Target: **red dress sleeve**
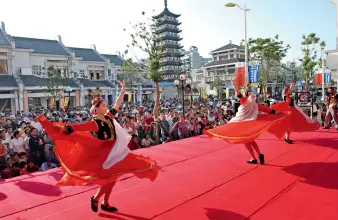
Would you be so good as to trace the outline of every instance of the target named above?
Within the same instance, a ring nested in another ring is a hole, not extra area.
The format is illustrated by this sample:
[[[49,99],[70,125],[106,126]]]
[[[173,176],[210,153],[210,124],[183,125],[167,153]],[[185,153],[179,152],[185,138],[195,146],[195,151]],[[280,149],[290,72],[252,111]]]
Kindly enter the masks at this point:
[[[72,124],[67,126],[71,126],[74,131],[74,132],[79,131],[87,131],[98,132],[98,128],[99,130],[97,123],[94,120],[86,122],[79,124]]]
[[[240,101],[241,106],[243,104],[247,101],[247,97],[243,96],[241,96]]]
[[[272,109],[264,105],[257,103],[258,105],[258,110],[262,112],[270,114],[272,111]]]

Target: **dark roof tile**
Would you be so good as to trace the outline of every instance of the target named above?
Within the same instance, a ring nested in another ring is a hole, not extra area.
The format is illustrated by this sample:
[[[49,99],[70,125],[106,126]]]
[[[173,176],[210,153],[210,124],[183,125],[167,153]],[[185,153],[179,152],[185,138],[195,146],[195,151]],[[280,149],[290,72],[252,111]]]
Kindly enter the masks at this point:
[[[37,39],[33,38],[17,37],[11,37],[14,39],[15,43],[15,47],[19,49],[32,49],[35,51],[32,53],[47,54],[68,56],[70,56],[70,55],[64,47],[60,45],[59,41],[53,40]]]
[[[47,82],[48,78],[42,78],[37,76],[31,75],[20,75],[21,80],[22,79],[24,86],[29,87],[41,87],[46,84],[46,80]],[[79,87],[78,86],[72,79],[68,78],[69,79],[66,79],[63,85],[64,86],[69,86],[75,88]]]
[[[3,32],[0,30],[0,45],[5,46],[10,46],[11,44],[10,43]]]
[[[122,64],[123,64],[125,60],[119,56],[117,55],[102,54],[102,56],[103,56],[111,62],[109,63],[112,63],[117,66],[122,66]]]
[[[222,47],[212,51],[211,53],[212,53],[220,51],[228,50],[233,49],[237,49],[242,48],[240,46],[233,44],[228,44]]]
[[[83,61],[91,61],[102,62],[106,62],[105,60],[92,49],[82,48],[77,48],[69,47],[68,49],[73,52],[75,53],[75,57],[82,58],[83,58]]]
[[[15,80],[14,76],[8,75],[0,75],[0,87],[18,87],[18,85],[16,79]]]
[[[92,80],[80,78],[76,79],[82,84],[83,84],[84,87],[114,87],[114,84],[110,82],[107,80]]]

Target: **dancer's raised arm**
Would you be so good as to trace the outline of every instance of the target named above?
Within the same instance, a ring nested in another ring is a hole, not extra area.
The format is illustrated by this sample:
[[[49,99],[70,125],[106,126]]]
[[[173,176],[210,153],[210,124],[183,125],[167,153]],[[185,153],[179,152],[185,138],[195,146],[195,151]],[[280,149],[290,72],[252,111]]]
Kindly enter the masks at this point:
[[[126,88],[124,79],[122,82],[118,80],[116,82],[121,85],[122,88],[119,96],[113,108],[114,110],[115,108],[115,112],[116,110],[117,112],[120,107],[122,103],[124,96]]]

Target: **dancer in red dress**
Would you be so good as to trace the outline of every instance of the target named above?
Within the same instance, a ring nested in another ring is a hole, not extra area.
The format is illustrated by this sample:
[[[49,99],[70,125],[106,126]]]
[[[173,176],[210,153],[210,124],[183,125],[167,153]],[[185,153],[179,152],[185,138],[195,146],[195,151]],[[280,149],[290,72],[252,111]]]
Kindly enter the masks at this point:
[[[235,88],[237,97],[240,98],[240,106],[234,118],[233,118],[226,124],[217,128],[205,131],[206,134],[214,139],[222,139],[234,144],[244,144],[252,158],[246,163],[257,164],[258,162],[254,152],[256,151],[261,164],[265,163],[264,156],[261,152],[255,140],[266,131],[270,132],[280,138],[282,138],[286,130],[287,115],[280,115],[274,110],[256,102],[256,96],[252,92],[251,87],[247,87],[245,97],[241,94],[233,81],[234,88]],[[263,112],[268,114],[259,114],[259,112]]]
[[[318,130],[320,128],[320,124],[317,120],[312,120],[309,116],[305,114],[301,108],[294,104],[294,101],[291,95],[293,83],[291,83],[291,86],[286,86],[283,91],[284,95],[284,102],[278,103],[271,106],[271,108],[277,111],[284,112],[290,112],[289,123],[284,139],[286,143],[292,144],[293,142],[290,138],[290,133],[293,132],[305,132]]]
[[[107,109],[107,102],[100,98],[95,98],[92,102],[91,114],[95,117],[91,121],[80,124],[64,125],[60,123],[51,123],[43,116],[39,116],[38,120],[46,130],[55,144],[55,153],[65,174],[56,186],[64,186],[85,185],[91,181],[101,186],[98,191],[91,199],[91,207],[94,212],[98,212],[98,202],[101,197],[104,196],[101,209],[108,212],[113,212],[118,210],[109,205],[109,197],[114,186],[118,178],[123,174],[132,173],[139,178],[147,178],[153,181],[157,176],[160,169],[155,161],[141,155],[132,154],[127,146],[131,137],[114,119],[114,115],[119,108],[122,102],[125,90],[125,83],[118,82],[122,85],[122,91],[113,109],[109,113]],[[96,133],[97,137],[94,137],[91,132]]]

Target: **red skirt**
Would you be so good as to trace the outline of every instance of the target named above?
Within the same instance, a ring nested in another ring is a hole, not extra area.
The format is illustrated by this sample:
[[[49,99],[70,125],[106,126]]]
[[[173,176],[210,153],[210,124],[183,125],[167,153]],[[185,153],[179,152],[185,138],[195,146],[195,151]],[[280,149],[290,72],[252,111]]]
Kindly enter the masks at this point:
[[[281,102],[271,106],[271,108],[277,111],[282,112],[289,112],[290,116],[288,122],[288,127],[287,131],[292,132],[308,132],[317,130],[321,127],[319,122],[315,120],[311,120],[309,116],[305,116],[295,107],[291,107],[288,102]]]
[[[277,137],[282,139],[285,134],[288,123],[288,115],[283,114],[281,115],[266,114],[262,114],[257,116],[256,120],[237,122],[229,123],[219,127],[205,131],[205,134],[215,139],[222,139],[232,144],[241,144],[253,142],[258,138],[266,131],[275,135]]]
[[[130,153],[121,161],[108,169],[103,169],[102,166],[110,152],[114,146],[115,141],[100,140],[93,136],[88,132],[75,132],[69,135],[60,134],[57,128],[52,123],[45,119],[41,119],[41,124],[47,132],[49,136],[53,141],[55,145],[55,153],[61,165],[61,167],[65,173],[61,180],[57,184],[57,186],[64,186],[85,185],[90,182],[93,182],[100,185],[103,185],[114,182],[121,176],[129,173],[134,174],[139,178],[147,178],[153,181],[156,179],[160,168],[157,164],[157,162],[141,155]]]

